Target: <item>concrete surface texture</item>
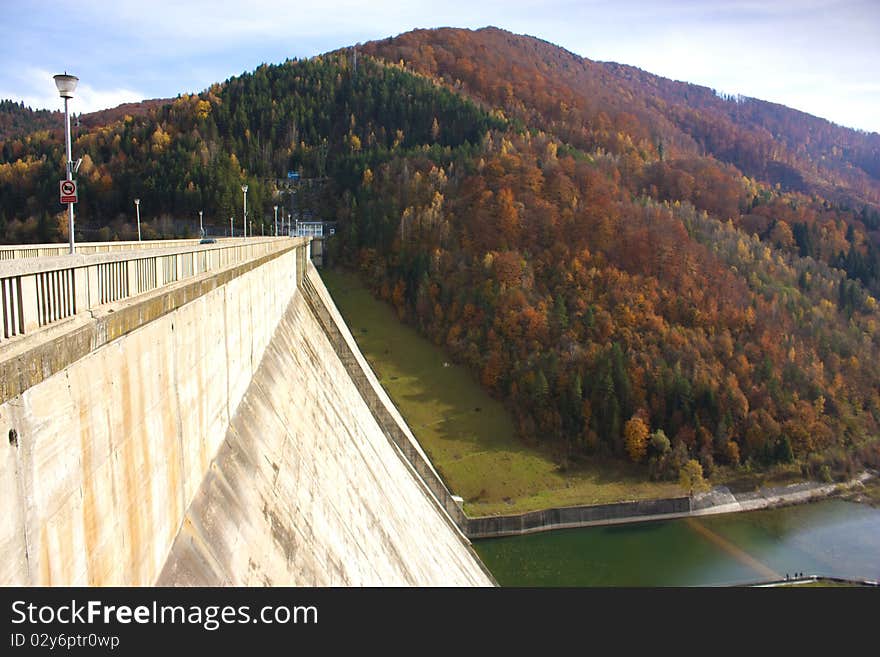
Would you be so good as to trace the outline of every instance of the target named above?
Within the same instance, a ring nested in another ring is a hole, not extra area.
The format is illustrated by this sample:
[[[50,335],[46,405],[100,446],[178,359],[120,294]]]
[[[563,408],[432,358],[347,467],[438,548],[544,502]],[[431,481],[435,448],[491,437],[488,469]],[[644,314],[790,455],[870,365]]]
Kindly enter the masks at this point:
[[[489,584],[493,583],[463,537],[408,462],[383,433],[296,286],[309,265],[307,244],[262,257],[257,265],[204,273],[134,298],[94,309],[0,347],[3,372],[21,370],[17,390],[0,402],[0,469],[4,511],[0,524],[0,585],[298,584]],[[62,352],[70,331],[95,347],[65,364]],[[64,365],[56,371],[43,366],[50,361]]]
[[[448,489],[391,399],[376,377],[370,366],[359,349],[355,340],[314,267],[309,267],[302,278],[301,289],[345,369],[373,413],[375,419],[387,437],[405,457],[418,473],[422,482],[430,489],[452,520],[460,529],[464,527],[466,518],[461,506]]]
[[[418,477],[382,432],[302,295],[298,294],[285,314],[205,480],[189,510],[158,583],[162,585],[464,585],[492,583],[463,537],[443,514],[432,495],[419,482]]]
[[[27,585],[146,585],[155,582],[189,502],[199,485],[256,368],[295,287],[295,248],[290,250],[93,351],[0,404],[0,431],[9,436],[0,455],[0,488],[3,492],[5,513],[0,521],[0,583]],[[117,304],[111,316],[126,316],[127,303],[142,306],[151,300],[140,298]],[[182,282],[154,294],[168,298]],[[100,325],[100,316],[85,321]]]

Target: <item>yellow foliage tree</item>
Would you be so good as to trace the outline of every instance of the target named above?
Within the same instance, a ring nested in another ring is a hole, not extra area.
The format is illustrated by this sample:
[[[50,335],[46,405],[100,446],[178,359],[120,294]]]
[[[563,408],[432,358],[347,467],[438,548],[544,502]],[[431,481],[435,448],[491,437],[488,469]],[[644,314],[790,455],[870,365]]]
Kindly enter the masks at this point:
[[[680,486],[687,491],[691,497],[696,492],[704,491],[708,489],[708,485],[703,477],[703,470],[701,464],[696,460],[690,459],[681,467],[679,482]]]
[[[161,126],[158,126],[152,136],[152,151],[158,153],[164,151],[171,141],[171,137],[163,130]]]
[[[733,441],[727,441],[725,448],[725,456],[728,462],[733,465],[738,465],[740,460],[740,452],[739,447],[737,443]]]
[[[626,422],[624,429],[625,445],[628,454],[633,462],[638,462],[644,459],[647,451],[647,444],[649,432],[649,428],[640,417],[635,416]]]
[[[201,120],[206,118],[210,114],[211,108],[211,103],[205,100],[199,100],[196,104],[195,109],[195,113],[197,118]]]

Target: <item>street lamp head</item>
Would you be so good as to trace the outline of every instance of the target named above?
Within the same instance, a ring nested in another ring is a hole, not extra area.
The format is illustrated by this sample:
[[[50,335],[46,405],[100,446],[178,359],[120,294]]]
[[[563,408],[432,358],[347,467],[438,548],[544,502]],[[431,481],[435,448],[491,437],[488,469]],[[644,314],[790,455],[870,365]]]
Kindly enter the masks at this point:
[[[62,98],[72,98],[78,82],[78,77],[66,74],[66,72],[63,74],[58,74],[54,76],[56,86]]]
[[[140,201],[140,199],[139,198],[135,198],[134,201],[135,205],[139,205]]]
[[[273,208],[276,212],[278,208],[278,206],[276,205],[274,205]]]
[[[241,190],[246,193],[248,190],[248,185],[242,185]]]

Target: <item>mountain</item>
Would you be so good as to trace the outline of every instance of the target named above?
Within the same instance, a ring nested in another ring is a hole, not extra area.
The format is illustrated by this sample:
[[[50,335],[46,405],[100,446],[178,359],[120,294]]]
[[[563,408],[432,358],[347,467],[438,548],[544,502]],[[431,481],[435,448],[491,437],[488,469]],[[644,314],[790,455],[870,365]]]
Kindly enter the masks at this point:
[[[797,191],[817,192],[856,203],[880,203],[880,135],[848,129],[784,106],[746,97],[721,97],[706,87],[666,79],[630,66],[590,61],[542,40],[512,34],[496,28],[473,30],[448,29],[418,30],[394,38],[365,44],[363,52],[394,62],[403,62],[407,67],[436,78],[539,129],[548,130],[589,151],[599,145],[617,153],[626,149],[617,139],[618,132],[631,137],[639,149],[656,154],[661,145],[668,159],[707,154],[736,166],[744,173],[773,184],[778,182]]]
[[[448,28],[417,31],[363,45],[361,51],[419,72],[536,131],[545,131],[586,152],[604,152],[621,159],[622,183],[633,193],[670,201],[688,202],[793,254],[811,257],[839,267],[880,295],[880,134],[849,129],[780,105],[746,97],[724,98],[706,87],[665,79],[629,66],[590,61],[547,42],[493,28],[469,30]],[[856,239],[857,249],[846,246]]]
[[[667,80],[621,65],[591,62],[541,40],[489,30],[422,30],[305,60],[263,67],[190,96],[79,134],[73,151],[82,157],[77,226],[94,226],[104,238],[131,236],[132,198],[140,196],[145,235],[194,234],[199,209],[215,231],[242,214],[240,184],[249,184],[248,209],[258,225],[271,226],[273,205],[336,220],[335,257],[356,269],[405,320],[443,347],[510,408],[522,439],[551,445],[567,461],[607,454],[642,461],[647,476],[672,478],[689,459],[697,459],[709,474],[718,465],[759,467],[795,462],[811,476],[845,475],[866,464],[880,465],[880,259],[876,136],[860,133],[760,100],[720,98],[709,89]],[[55,202],[64,146],[55,133],[37,132],[0,142],[0,234],[10,241],[61,237],[66,226]],[[275,182],[291,169],[306,179],[295,202]]]

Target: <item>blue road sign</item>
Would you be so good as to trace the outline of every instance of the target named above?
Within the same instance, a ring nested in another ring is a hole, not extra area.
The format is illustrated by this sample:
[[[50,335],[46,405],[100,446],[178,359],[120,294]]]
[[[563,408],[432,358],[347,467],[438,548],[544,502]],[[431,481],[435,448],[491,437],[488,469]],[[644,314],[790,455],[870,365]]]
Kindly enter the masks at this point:
[[[293,171],[288,171],[287,174],[288,179],[299,180],[300,176],[299,172]]]

